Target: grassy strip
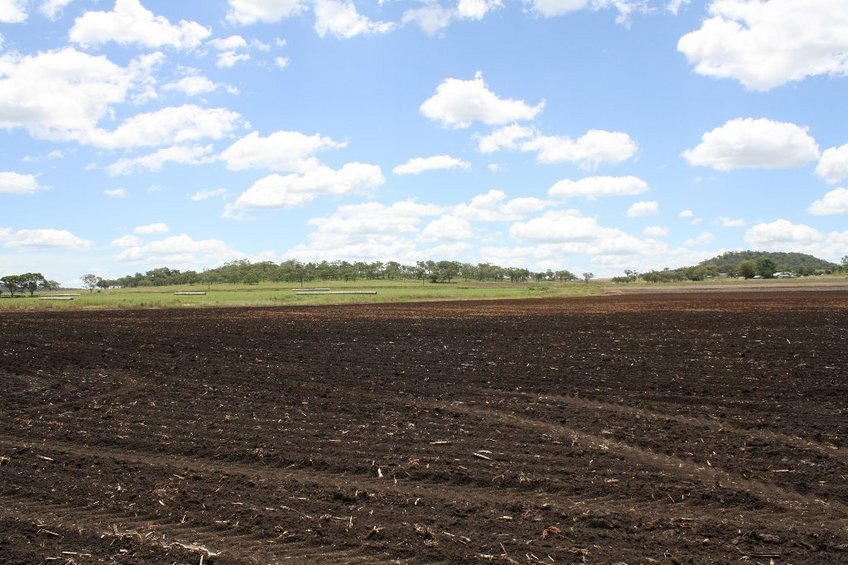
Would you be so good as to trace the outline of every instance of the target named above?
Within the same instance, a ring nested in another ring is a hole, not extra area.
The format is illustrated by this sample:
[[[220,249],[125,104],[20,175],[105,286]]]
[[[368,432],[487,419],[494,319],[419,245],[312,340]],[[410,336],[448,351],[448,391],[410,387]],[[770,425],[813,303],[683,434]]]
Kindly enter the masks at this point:
[[[442,300],[513,299],[588,295],[602,293],[602,286],[598,284],[541,282],[513,283],[479,283],[462,281],[448,284],[436,284],[411,281],[379,281],[331,282],[322,281],[303,285],[304,289],[319,287],[334,290],[374,290],[377,294],[326,295],[296,295],[295,290],[300,288],[300,284],[284,283],[263,283],[255,285],[168,286],[110,290],[98,292],[83,291],[71,301],[39,300],[52,293],[38,293],[32,298],[27,296],[11,298],[5,295],[0,299],[0,309],[54,309],[117,308],[149,308],[239,306],[311,305],[332,304],[401,302]],[[177,291],[206,291],[207,295],[173,295]]]

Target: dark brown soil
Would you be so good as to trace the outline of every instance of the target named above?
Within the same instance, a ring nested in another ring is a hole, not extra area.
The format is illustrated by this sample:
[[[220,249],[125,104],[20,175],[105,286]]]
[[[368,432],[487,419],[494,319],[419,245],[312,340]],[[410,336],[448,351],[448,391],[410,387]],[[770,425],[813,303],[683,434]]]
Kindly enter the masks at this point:
[[[522,302],[471,302],[307,308],[0,313],[0,563],[374,563],[399,562],[428,563],[847,563],[848,547],[848,291],[770,292],[634,295]]]

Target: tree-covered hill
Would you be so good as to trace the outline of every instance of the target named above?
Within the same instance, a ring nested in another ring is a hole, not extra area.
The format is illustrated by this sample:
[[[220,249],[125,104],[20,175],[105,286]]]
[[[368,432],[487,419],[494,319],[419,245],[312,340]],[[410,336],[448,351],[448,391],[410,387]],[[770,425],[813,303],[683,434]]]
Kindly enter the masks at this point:
[[[735,277],[751,278],[757,276],[769,278],[780,272],[787,272],[795,276],[807,276],[816,274],[837,272],[845,267],[807,254],[791,252],[771,252],[746,250],[727,252],[721,255],[701,262],[693,266],[644,273],[639,276],[647,282],[661,282],[691,280],[697,280],[724,275]]]

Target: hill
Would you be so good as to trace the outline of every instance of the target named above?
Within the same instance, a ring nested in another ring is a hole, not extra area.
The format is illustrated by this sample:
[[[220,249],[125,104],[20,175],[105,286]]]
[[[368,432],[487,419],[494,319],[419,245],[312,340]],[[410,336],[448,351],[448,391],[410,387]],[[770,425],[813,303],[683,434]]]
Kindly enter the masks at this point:
[[[816,257],[808,254],[791,252],[771,252],[747,250],[727,252],[721,255],[701,262],[696,265],[659,271],[652,271],[642,274],[641,278],[649,282],[658,282],[692,280],[700,280],[725,274],[732,276],[743,276],[748,278],[765,270],[763,274],[767,279],[773,272],[789,272],[797,276],[806,276],[821,273],[831,273],[841,270],[840,265]],[[747,269],[741,267],[746,264]]]

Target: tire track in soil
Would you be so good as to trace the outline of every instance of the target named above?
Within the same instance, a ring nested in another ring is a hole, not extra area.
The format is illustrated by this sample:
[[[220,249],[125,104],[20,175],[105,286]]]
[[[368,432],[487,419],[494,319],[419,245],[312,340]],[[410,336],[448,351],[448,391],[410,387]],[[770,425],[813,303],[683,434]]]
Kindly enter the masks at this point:
[[[799,437],[767,430],[742,428],[728,422],[719,420],[659,412],[639,407],[623,405],[574,396],[543,394],[523,392],[510,392],[485,390],[487,395],[497,394],[507,398],[513,398],[519,396],[530,400],[559,402],[578,409],[599,410],[617,413],[626,416],[637,416],[655,421],[668,420],[689,426],[696,426],[703,427],[719,432],[726,432],[740,436],[744,436],[769,442],[779,442],[790,446],[817,451],[837,460],[841,463],[848,464],[848,449],[821,443]]]
[[[189,468],[198,472],[245,476],[255,479],[284,480],[331,489],[347,488],[393,495],[450,502],[468,500],[497,506],[509,500],[509,494],[526,501],[528,495],[526,491],[500,487],[489,489],[477,486],[436,483],[379,480],[360,475],[349,475],[290,468],[264,467],[232,462],[206,461],[187,456],[155,454],[106,448],[90,448],[56,440],[38,442],[0,434],[0,445],[8,447],[23,447],[98,459],[106,459],[128,463],[180,470]],[[563,512],[565,508],[582,515],[590,508],[594,514],[609,512],[640,518],[647,516],[669,516],[670,507],[680,509],[681,518],[710,523],[730,519],[739,525],[756,523],[765,518],[776,520],[773,512],[733,508],[721,513],[717,509],[657,501],[640,501],[603,496],[588,498],[584,496],[574,497],[559,493],[538,497],[537,503],[545,504],[553,510]],[[826,526],[836,532],[844,532],[848,527],[848,518],[843,508],[841,516],[824,518],[821,512],[834,510],[827,504],[785,492],[778,488],[743,479],[736,480],[724,472],[702,467],[678,458],[650,453],[627,445],[624,451],[637,453],[642,461],[646,461],[672,473],[705,482],[715,482],[717,477],[727,477],[723,485],[752,493],[771,503],[809,515],[819,527]],[[568,429],[562,426],[482,409],[455,406],[449,403],[433,403],[433,406],[462,413],[495,418],[511,425],[541,429],[579,439],[585,446],[605,451],[625,445],[595,435]],[[789,513],[779,520],[787,531],[797,529],[799,515]],[[690,473],[683,470],[684,463]],[[775,494],[782,495],[775,501]],[[605,443],[609,448],[600,448]]]
[[[492,419],[512,426],[526,429],[543,430],[550,435],[570,439],[582,446],[599,451],[614,453],[663,471],[698,481],[706,485],[717,483],[724,487],[729,486],[740,491],[748,492],[766,501],[782,507],[791,512],[799,512],[811,517],[819,517],[823,512],[831,515],[827,522],[840,530],[848,529],[848,508],[836,501],[828,502],[788,491],[778,486],[748,479],[707,465],[703,465],[681,458],[649,451],[623,442],[578,430],[574,428],[501,411],[448,402],[433,402],[432,406],[447,411]],[[797,516],[792,520],[797,523]]]
[[[128,537],[140,544],[166,550],[176,547],[206,558],[222,558],[231,561],[266,564],[286,561],[318,563],[349,563],[364,564],[392,562],[388,554],[367,555],[367,547],[358,546],[343,548],[317,545],[306,542],[287,542],[283,540],[258,539],[249,534],[245,535],[232,534],[216,526],[199,526],[167,520],[153,514],[131,514],[118,510],[111,511],[105,507],[81,508],[66,504],[32,500],[25,496],[0,495],[0,517],[20,522],[33,522],[42,527],[64,530],[88,531],[102,538]]]

